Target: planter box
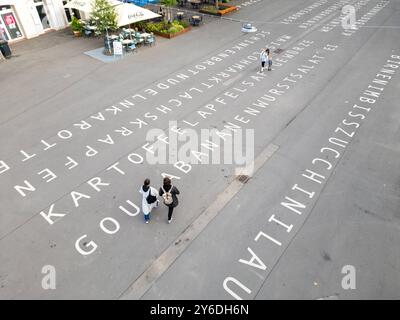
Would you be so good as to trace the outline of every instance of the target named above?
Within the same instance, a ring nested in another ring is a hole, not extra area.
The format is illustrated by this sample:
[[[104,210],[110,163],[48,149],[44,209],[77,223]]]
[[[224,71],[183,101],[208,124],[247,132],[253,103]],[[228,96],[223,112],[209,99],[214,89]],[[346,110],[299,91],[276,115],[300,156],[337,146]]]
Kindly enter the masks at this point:
[[[82,36],[82,32],[78,31],[73,31],[74,36],[77,37],[81,37]]]
[[[171,34],[162,33],[157,31],[154,31],[153,33],[159,36],[170,39],[180,35],[187,32],[191,30],[191,26],[188,27],[179,32]]]
[[[227,4],[219,4],[219,8],[218,12],[212,12],[205,10],[201,9],[200,12],[202,13],[206,13],[211,15],[222,16],[231,12],[238,10],[238,9],[236,6]]]

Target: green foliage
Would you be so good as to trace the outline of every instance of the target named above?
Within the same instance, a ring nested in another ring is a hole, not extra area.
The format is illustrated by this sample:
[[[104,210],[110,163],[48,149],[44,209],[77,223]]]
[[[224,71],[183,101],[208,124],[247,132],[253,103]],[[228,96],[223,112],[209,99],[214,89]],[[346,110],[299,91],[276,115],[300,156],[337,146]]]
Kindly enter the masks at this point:
[[[207,6],[203,6],[201,9],[201,10],[206,12],[213,13],[217,14],[218,12],[218,11],[217,7],[216,7],[212,5],[205,5]]]
[[[81,21],[74,16],[73,17],[71,23],[71,28],[73,31],[77,31],[82,32],[83,30],[83,25]]]
[[[166,21],[157,22],[157,23],[152,22],[148,23],[147,24],[145,28],[148,32],[156,32],[168,34],[171,33],[177,33],[188,27],[189,24],[185,21],[180,21],[176,20],[171,23]]]
[[[172,24],[172,26],[168,29],[168,33],[177,33],[183,30],[184,28],[183,26],[176,24]]]
[[[144,21],[141,21],[137,22],[131,25],[131,26],[133,29],[137,28],[139,30],[146,29],[148,22]]]
[[[91,14],[90,19],[96,22],[96,25],[99,31],[103,33],[107,31],[113,31],[118,28],[117,23],[117,14],[115,8],[106,0],[96,0],[93,4],[93,9]]]
[[[180,25],[184,28],[190,27],[188,26],[190,25],[188,21],[184,20],[174,20],[173,22],[174,24],[178,24]]]
[[[178,5],[177,4],[177,0],[163,0],[160,2],[166,6],[166,7],[170,7]]]

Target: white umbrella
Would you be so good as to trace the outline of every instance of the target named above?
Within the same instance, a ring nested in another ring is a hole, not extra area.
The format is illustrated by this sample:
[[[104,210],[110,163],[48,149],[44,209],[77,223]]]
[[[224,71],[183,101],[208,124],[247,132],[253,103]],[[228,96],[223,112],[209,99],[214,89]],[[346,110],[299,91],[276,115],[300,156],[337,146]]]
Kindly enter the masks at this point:
[[[66,5],[65,3],[64,8],[76,9],[87,13],[91,13],[93,8],[93,3],[94,5],[95,0],[70,0]],[[108,0],[109,3],[113,6],[120,5],[121,3],[120,1],[114,0]]]
[[[117,24],[119,27],[131,24],[140,21],[152,19],[160,16],[152,11],[135,5],[130,3],[124,3],[115,7],[118,15],[118,19]]]

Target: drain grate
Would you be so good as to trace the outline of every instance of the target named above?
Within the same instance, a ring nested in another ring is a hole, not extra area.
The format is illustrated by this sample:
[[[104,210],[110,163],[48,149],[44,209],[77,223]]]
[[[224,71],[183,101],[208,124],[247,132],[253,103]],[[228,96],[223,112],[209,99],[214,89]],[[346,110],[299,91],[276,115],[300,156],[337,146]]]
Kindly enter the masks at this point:
[[[248,182],[250,178],[248,175],[239,175],[236,179],[244,184]]]
[[[274,53],[279,54],[283,52],[285,50],[283,49],[279,48],[275,50]]]

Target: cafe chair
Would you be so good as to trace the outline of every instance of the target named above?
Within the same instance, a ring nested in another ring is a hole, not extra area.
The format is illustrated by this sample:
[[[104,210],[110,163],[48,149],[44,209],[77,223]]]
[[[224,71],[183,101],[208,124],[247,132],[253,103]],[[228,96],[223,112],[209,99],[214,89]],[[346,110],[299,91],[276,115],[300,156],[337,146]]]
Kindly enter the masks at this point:
[[[185,17],[185,13],[183,12],[177,12],[176,17],[177,20],[182,21]]]
[[[147,44],[151,46],[154,44],[155,44],[155,38],[152,32],[151,35],[152,36],[147,37],[145,40],[145,44]]]
[[[136,44],[133,42],[133,43],[127,46],[127,52],[134,52],[132,53],[136,52],[137,48]]]

